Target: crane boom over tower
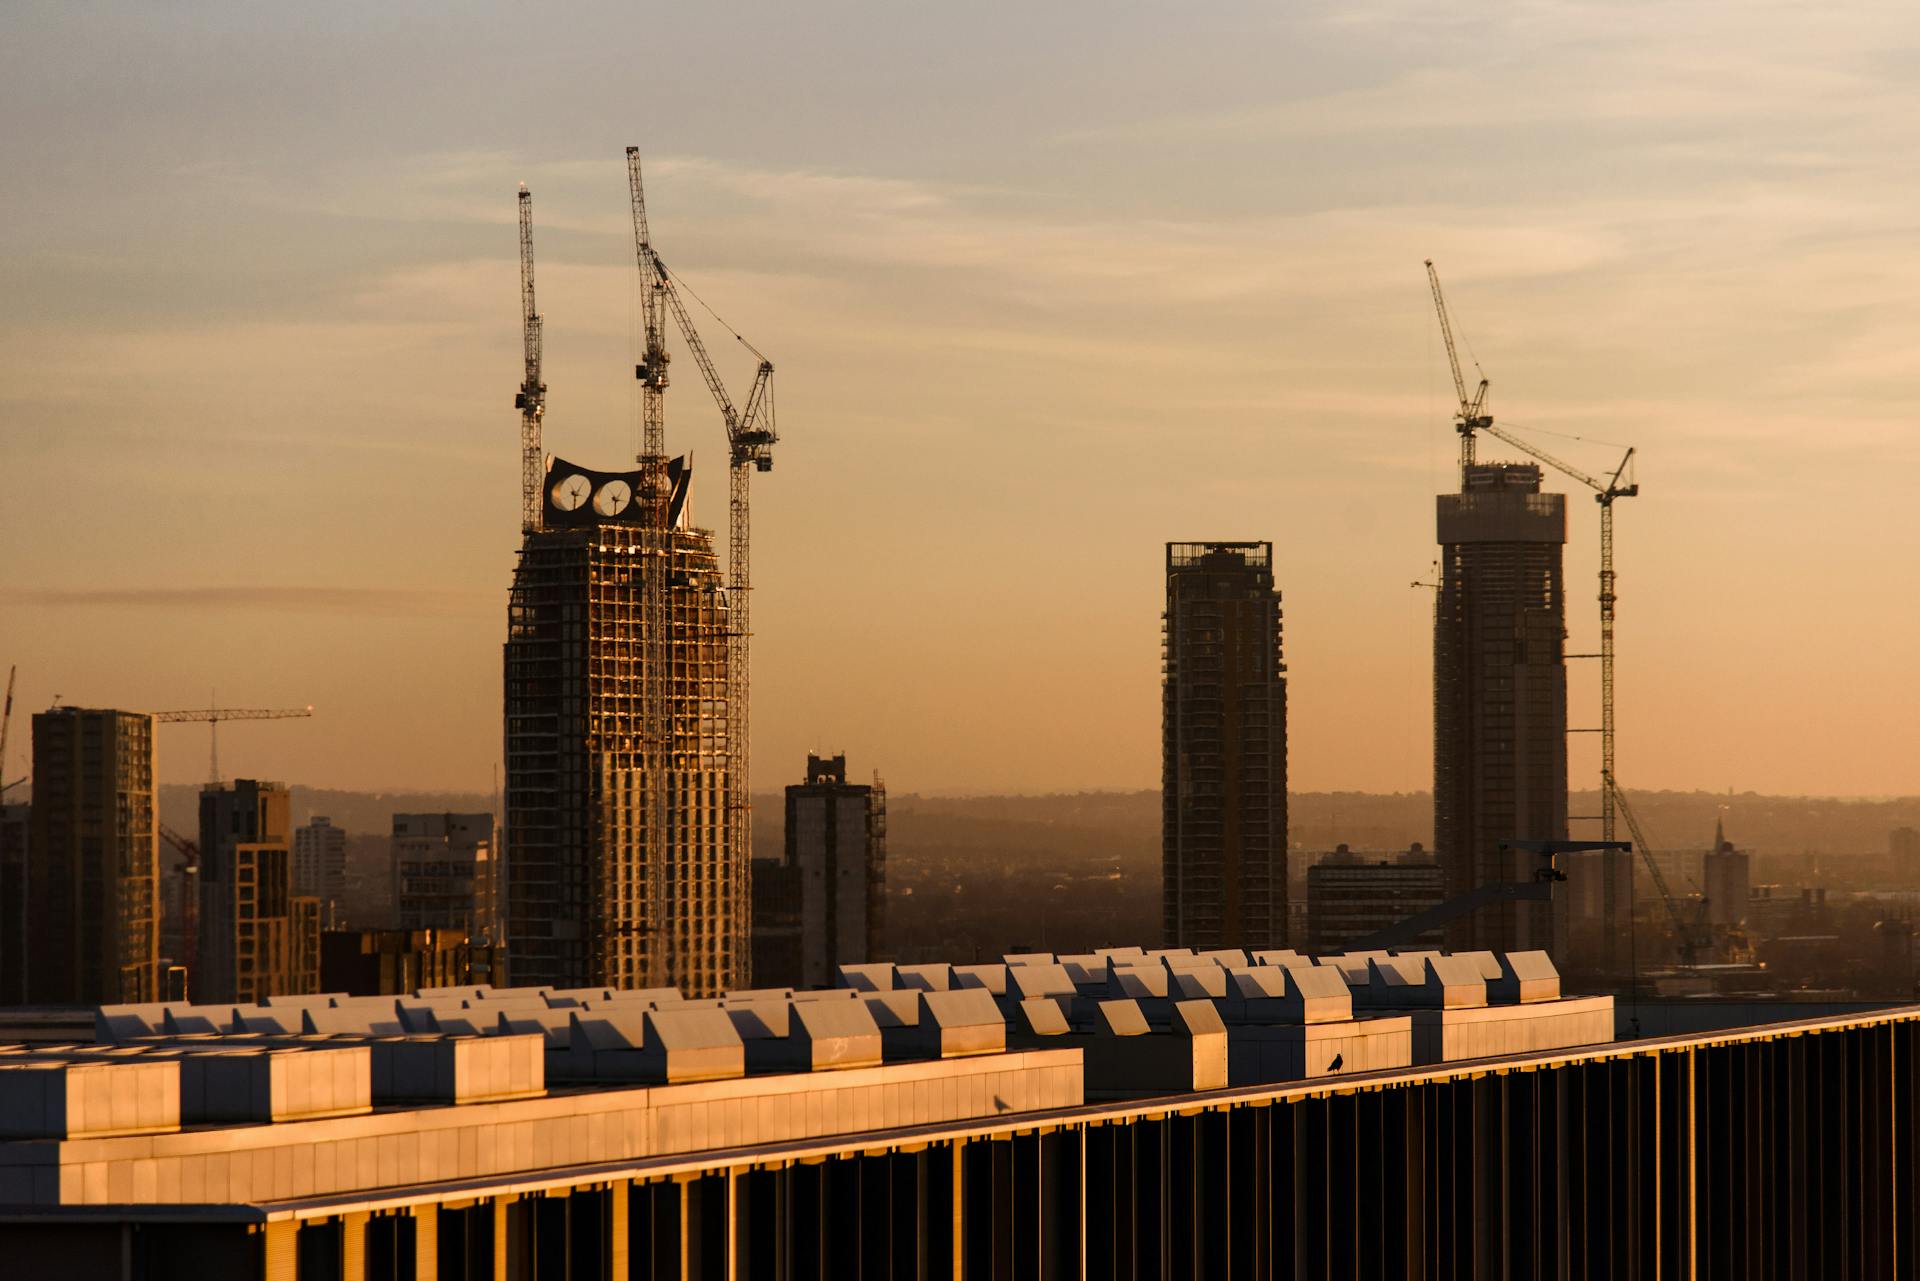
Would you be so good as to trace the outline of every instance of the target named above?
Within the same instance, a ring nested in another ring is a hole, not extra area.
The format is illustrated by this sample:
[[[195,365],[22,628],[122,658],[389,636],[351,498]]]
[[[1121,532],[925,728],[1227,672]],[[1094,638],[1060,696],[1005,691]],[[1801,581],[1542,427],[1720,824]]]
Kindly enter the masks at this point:
[[[536,308],[530,191],[521,183],[518,194],[520,264],[523,319],[524,379],[515,397],[515,406],[522,412],[522,475],[523,531],[540,529],[544,462],[542,437],[546,387],[542,379],[543,320]]]
[[[210,783],[217,786],[221,781],[218,764],[217,723],[221,721],[246,721],[309,718],[314,714],[312,704],[303,708],[283,709],[241,709],[210,706],[205,709],[192,709],[152,713],[154,720],[159,723],[183,723],[194,722],[207,723],[210,728]]]

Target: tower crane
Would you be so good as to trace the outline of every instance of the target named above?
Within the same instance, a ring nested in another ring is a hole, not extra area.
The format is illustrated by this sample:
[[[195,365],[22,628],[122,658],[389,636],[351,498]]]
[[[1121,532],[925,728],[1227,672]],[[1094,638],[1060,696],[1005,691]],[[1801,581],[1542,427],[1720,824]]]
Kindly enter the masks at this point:
[[[1602,840],[1614,840],[1616,800],[1613,784],[1615,757],[1615,642],[1616,576],[1614,566],[1614,501],[1619,498],[1638,496],[1638,482],[1625,479],[1637,451],[1629,446],[1614,471],[1602,481],[1499,426],[1484,409],[1489,383],[1483,375],[1473,396],[1469,398],[1437,272],[1432,259],[1425,263],[1459,401],[1455,424],[1462,441],[1462,481],[1474,460],[1473,432],[1483,430],[1593,490],[1600,512],[1599,624],[1601,677],[1601,810]],[[1603,918],[1608,948],[1617,941],[1618,908],[1612,870],[1609,866],[1603,890]]]
[[[221,782],[218,759],[217,724],[222,721],[247,721],[310,718],[313,714],[312,704],[303,708],[285,709],[241,709],[210,706],[205,709],[193,709],[152,713],[155,721],[161,723],[207,723],[210,728],[210,786],[218,787]]]
[[[636,372],[649,391],[645,425],[652,434],[660,422],[654,386],[665,387],[664,313],[669,311],[721,414],[727,437],[729,469],[728,670],[727,739],[732,760],[727,801],[730,843],[736,854],[733,894],[741,909],[735,913],[735,957],[744,957],[747,947],[747,852],[751,849],[749,763],[751,535],[750,480],[753,473],[771,470],[777,435],[772,385],[773,363],[735,331],[734,336],[758,363],[742,407],[737,407],[675,284],[676,278],[652,245],[646,221],[638,148],[627,148],[637,251],[645,295],[646,356]]]
[[[518,201],[521,288],[523,317],[524,379],[515,396],[515,405],[522,413],[522,475],[523,531],[533,531],[541,527],[541,489],[544,482],[543,421],[547,388],[542,379],[543,318],[536,309],[532,229],[531,194],[524,183],[519,186]]]

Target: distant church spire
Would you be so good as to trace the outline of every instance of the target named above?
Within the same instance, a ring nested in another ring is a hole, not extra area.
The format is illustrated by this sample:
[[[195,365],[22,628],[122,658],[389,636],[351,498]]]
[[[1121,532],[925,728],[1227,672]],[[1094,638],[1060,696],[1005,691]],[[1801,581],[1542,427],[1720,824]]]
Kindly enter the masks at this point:
[[[1716,852],[1725,849],[1727,844],[1724,835],[1724,822],[1723,817],[1716,817],[1716,831],[1712,848]]]

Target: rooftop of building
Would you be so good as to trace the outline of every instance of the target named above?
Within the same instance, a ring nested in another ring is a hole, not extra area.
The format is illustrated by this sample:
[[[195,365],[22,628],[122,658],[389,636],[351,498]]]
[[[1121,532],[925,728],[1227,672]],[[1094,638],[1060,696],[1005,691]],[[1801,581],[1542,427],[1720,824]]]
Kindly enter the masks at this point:
[[[1207,541],[1203,542],[1168,542],[1167,547],[1167,569],[1209,568],[1216,569],[1269,569],[1272,564],[1272,543],[1263,541]]]
[[[715,1160],[805,1159],[808,1153],[1171,1105],[1288,1097],[1297,1090],[1360,1089],[1455,1073],[1496,1060],[1537,1065],[1615,1051],[1612,998],[1563,995],[1553,966],[1542,953],[1367,952],[1314,958],[1295,953],[1119,948],[1078,955],[1022,954],[983,964],[843,966],[833,990],[747,990],[695,1001],[669,990],[450,987],[385,998],[321,995],[273,999],[254,1006],[167,1004],[103,1007],[92,1014],[97,1039],[0,1048],[0,1205],[68,1208],[95,1205],[331,1205],[579,1179],[582,1169],[690,1169]]]

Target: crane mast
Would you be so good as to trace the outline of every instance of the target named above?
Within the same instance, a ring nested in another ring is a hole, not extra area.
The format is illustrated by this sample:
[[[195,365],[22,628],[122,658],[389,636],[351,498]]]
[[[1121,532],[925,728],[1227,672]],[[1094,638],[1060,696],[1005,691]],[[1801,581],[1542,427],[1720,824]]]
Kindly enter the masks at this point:
[[[670,358],[665,346],[665,289],[657,271],[648,221],[639,148],[626,147],[638,281],[642,296],[642,351],[634,372],[642,387],[641,500],[648,513],[641,549],[648,564],[642,578],[642,640],[645,821],[643,882],[635,887],[647,902],[641,925],[649,984],[678,982],[666,969],[669,901],[667,827],[669,816],[668,773],[675,756],[674,723],[670,706],[672,661],[667,584],[673,561],[673,532],[668,527],[670,493],[664,437],[664,401]],[[618,879],[631,873],[614,859],[604,859],[602,893],[618,896]]]
[[[643,385],[643,406],[641,462],[661,465],[664,454],[664,392],[667,387],[670,356],[665,347],[664,283],[657,274],[645,202],[640,155],[637,145],[626,148],[637,264],[642,292],[643,342],[642,360],[636,366],[636,377]]]
[[[541,489],[544,481],[543,428],[546,388],[542,378],[543,320],[536,308],[532,228],[531,195],[525,184],[520,185],[518,196],[520,267],[523,320],[524,369],[523,383],[515,395],[515,405],[522,413],[522,500],[523,532],[541,528]]]

